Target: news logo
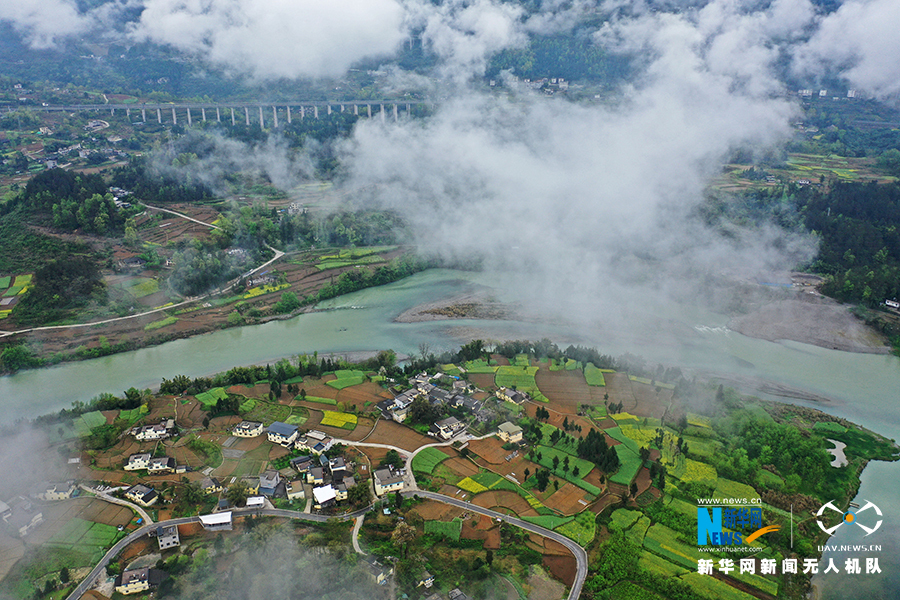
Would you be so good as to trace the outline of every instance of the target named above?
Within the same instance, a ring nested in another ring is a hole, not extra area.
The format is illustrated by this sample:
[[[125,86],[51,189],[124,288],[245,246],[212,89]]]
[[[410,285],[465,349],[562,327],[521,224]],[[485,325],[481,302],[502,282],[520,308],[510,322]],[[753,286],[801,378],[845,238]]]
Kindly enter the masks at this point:
[[[748,545],[764,534],[780,530],[780,526],[776,525],[762,526],[762,508],[758,507],[697,507],[697,540],[698,546],[733,546]],[[747,529],[756,529],[748,533]]]

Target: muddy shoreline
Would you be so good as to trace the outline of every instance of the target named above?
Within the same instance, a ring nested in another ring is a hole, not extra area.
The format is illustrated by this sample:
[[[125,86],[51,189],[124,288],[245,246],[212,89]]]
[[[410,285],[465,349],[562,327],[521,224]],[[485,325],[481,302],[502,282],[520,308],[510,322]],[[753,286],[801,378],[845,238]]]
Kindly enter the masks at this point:
[[[848,352],[878,354],[891,354],[887,339],[850,312],[851,307],[821,296],[809,293],[800,293],[794,298],[768,303],[745,315],[733,318],[728,322],[728,328],[745,336],[776,342],[790,340],[824,348]]]

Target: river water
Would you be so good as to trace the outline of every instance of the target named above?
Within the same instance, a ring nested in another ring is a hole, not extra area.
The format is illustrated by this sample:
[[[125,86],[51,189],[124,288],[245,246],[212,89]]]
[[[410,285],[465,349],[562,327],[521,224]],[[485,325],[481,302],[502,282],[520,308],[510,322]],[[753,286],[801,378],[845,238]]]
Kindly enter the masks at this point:
[[[456,347],[473,335],[487,339],[548,337],[561,345],[572,343],[594,346],[604,353],[616,355],[625,352],[642,355],[650,361],[727,375],[761,378],[817,393],[834,400],[826,405],[800,402],[851,420],[891,438],[900,438],[900,359],[892,356],[845,353],[792,342],[777,343],[749,338],[726,329],[727,317],[692,307],[667,306],[658,318],[636,318],[629,334],[610,337],[608,330],[564,323],[469,320],[398,323],[393,320],[407,308],[478,290],[497,283],[484,274],[434,269],[390,285],[364,290],[322,303],[320,311],[257,326],[229,329],[131,352],[0,378],[0,396],[4,407],[1,422],[67,408],[75,400],[86,401],[102,392],[120,393],[130,387],[157,387],[162,377],[208,375],[237,365],[265,363],[300,353],[392,350],[407,354],[417,354],[421,343],[436,352]],[[824,578],[825,598],[900,598],[900,505],[900,485],[900,463],[873,463],[866,469],[860,494],[879,505],[885,516],[884,526],[865,543],[882,543],[881,574]],[[845,543],[861,530],[843,526],[829,543]]]

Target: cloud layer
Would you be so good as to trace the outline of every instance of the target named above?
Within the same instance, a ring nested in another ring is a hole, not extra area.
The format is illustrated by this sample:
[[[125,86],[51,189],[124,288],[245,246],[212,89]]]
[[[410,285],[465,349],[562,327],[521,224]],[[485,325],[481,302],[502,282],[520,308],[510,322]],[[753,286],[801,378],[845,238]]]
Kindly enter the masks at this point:
[[[131,26],[130,35],[135,39],[162,43],[202,57],[209,62],[236,71],[250,73],[261,78],[340,76],[355,62],[365,57],[392,54],[406,36],[403,7],[397,0],[335,0],[328,2],[309,0],[145,0],[140,20]]]

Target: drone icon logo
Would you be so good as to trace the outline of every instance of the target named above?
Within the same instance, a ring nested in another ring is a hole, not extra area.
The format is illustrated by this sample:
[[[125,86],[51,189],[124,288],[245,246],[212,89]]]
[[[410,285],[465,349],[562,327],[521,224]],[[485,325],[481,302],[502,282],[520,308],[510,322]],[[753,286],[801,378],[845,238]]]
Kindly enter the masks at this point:
[[[819,508],[816,514],[817,518],[817,523],[821,530],[831,536],[838,528],[844,524],[856,524],[866,532],[866,537],[879,529],[883,521],[882,516],[882,511],[873,503],[867,500],[865,505],[855,511],[849,509],[845,512],[836,507],[832,501],[830,501]],[[841,519],[837,524],[827,528],[820,519],[826,508],[838,513],[842,515]],[[872,507],[879,518],[873,527],[868,527],[860,522],[858,515]]]

